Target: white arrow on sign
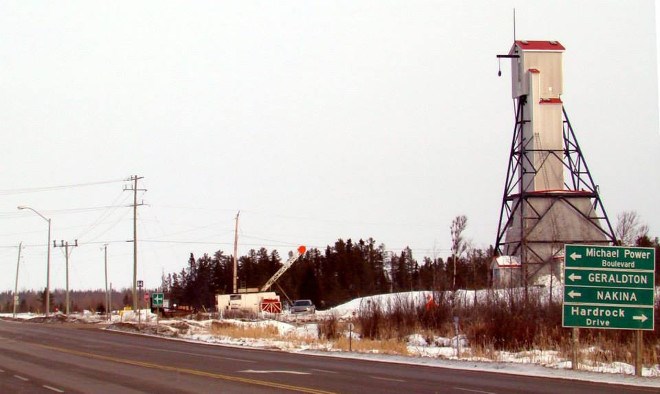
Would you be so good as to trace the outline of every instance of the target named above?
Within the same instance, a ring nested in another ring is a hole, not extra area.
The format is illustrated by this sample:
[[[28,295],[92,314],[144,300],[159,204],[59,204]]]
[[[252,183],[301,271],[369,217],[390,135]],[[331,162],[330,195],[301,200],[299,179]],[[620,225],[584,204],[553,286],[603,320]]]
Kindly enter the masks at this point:
[[[643,314],[640,316],[633,316],[633,320],[638,320],[642,322],[643,324],[648,318]]]
[[[580,280],[581,278],[581,276],[579,275],[577,275],[573,273],[572,272],[570,276],[569,274],[569,278],[571,281]]]
[[[581,293],[576,292],[572,290],[567,294],[572,298],[579,297],[581,296]]]
[[[578,254],[575,252],[573,252],[570,256],[572,260],[574,260],[582,258],[582,255]]]

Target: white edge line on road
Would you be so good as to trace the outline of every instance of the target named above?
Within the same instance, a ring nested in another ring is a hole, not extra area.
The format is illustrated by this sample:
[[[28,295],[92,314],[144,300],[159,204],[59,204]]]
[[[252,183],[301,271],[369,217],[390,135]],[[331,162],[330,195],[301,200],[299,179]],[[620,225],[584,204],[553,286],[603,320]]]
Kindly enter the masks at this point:
[[[496,393],[485,391],[470,389],[458,387],[454,387],[454,389],[461,390],[461,391],[465,391],[477,393],[492,394],[496,394]]]
[[[243,370],[237,372],[242,373],[246,373],[267,374],[274,373],[287,374],[306,375],[310,375],[310,373],[297,371],[281,370]]]
[[[12,375],[16,378],[23,381],[29,381],[29,379],[21,376],[19,375]]]
[[[58,389],[54,387],[46,385],[41,386],[45,388],[47,388],[46,389],[60,393],[64,393],[64,391],[60,389]]]
[[[326,370],[320,369],[312,369],[310,370],[324,373],[336,374],[339,372]]]
[[[228,357],[218,356],[218,358],[225,359],[225,360],[242,362],[247,363],[256,363],[256,361],[249,360],[243,359],[234,358]],[[198,353],[193,355],[197,355],[198,357]]]
[[[405,382],[405,380],[391,378],[387,378],[374,376],[370,376],[371,378],[379,380],[390,381],[401,382]]]

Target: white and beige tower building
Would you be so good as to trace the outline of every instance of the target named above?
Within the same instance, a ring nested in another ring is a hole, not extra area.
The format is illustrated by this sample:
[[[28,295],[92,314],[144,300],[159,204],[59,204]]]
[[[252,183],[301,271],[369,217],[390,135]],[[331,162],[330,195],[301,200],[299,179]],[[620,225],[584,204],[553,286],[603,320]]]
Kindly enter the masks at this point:
[[[563,56],[565,48],[557,41],[515,41],[509,53],[497,57],[512,59],[512,94],[516,109],[516,120],[502,205],[496,245],[498,255],[493,264],[493,279],[496,286],[506,276],[508,283],[528,285],[550,276],[561,281],[564,243],[607,244],[614,241],[613,232],[594,183],[565,112],[562,100],[563,88]],[[502,261],[508,261],[509,272],[499,270]],[[519,264],[510,264],[513,260]]]

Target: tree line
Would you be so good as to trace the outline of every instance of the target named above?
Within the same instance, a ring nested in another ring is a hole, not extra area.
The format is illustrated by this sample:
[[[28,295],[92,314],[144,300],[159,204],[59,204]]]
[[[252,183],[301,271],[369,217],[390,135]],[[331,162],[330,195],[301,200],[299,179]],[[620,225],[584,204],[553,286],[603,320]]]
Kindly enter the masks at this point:
[[[384,245],[370,239],[357,241],[340,239],[323,249],[310,248],[280,277],[271,290],[280,294],[283,300],[310,299],[320,308],[329,308],[359,297],[392,292],[423,290],[446,290],[453,289],[454,257],[446,259],[425,257],[420,261],[416,260],[411,249],[407,247],[398,253],[387,251]],[[233,256],[219,250],[212,255],[206,254],[196,258],[192,252],[182,271],[163,275],[159,289],[144,289],[148,293],[162,290],[171,305],[185,306],[198,311],[211,310],[215,305],[215,294],[230,294],[233,290]],[[260,289],[282,265],[288,257],[281,257],[277,250],[268,250],[262,247],[239,257],[237,281],[239,289]],[[489,285],[488,269],[492,248],[485,250],[471,249],[456,258],[456,288],[480,289]],[[80,311],[86,310],[102,313],[106,311],[104,290],[70,291],[70,311]],[[42,313],[45,309],[45,289],[41,291],[32,290],[20,292],[17,312]],[[132,289],[118,289],[112,291],[110,308],[115,310],[132,305]],[[51,291],[51,312],[65,311],[65,290]],[[0,292],[0,313],[11,313],[13,309],[13,291]]]
[[[312,248],[299,258],[277,282],[276,289],[284,299],[310,299],[321,309],[333,307],[355,298],[378,294],[406,291],[427,290],[483,289],[491,285],[490,262],[495,253],[492,245],[485,250],[472,247],[471,242],[462,235],[467,225],[467,216],[459,215],[451,223],[452,254],[447,259],[424,257],[418,262],[408,246],[398,253],[387,251],[383,244],[379,244],[372,238],[357,241],[340,239],[323,249]],[[163,278],[162,289],[169,294],[170,302],[198,309],[212,308],[215,304],[214,295],[233,292],[233,257],[220,250],[211,256],[207,254],[197,258],[191,253],[187,266],[178,273],[172,273]],[[277,251],[260,248],[238,258],[238,282],[241,289],[259,289],[282,265],[282,260]],[[656,283],[660,283],[660,242],[648,236],[648,227],[635,211],[627,211],[618,215],[615,233],[619,245],[650,247],[656,248]]]
[[[272,290],[277,291],[283,299],[310,299],[320,308],[330,308],[355,298],[384,293],[420,290],[482,289],[491,286],[490,265],[494,251],[491,245],[485,250],[472,247],[462,234],[468,219],[462,215],[456,217],[451,226],[452,246],[451,254],[446,260],[436,257],[427,257],[417,260],[408,246],[399,252],[387,251],[383,244],[379,244],[372,238],[357,241],[340,239],[322,249],[314,248],[307,250],[277,282]],[[215,306],[215,294],[227,294],[233,292],[233,257],[220,250],[211,255],[205,254],[196,258],[192,252],[181,271],[164,275],[159,289],[144,289],[148,292],[163,291],[171,305],[187,306],[196,310],[210,310]],[[269,251],[262,247],[238,258],[238,289],[253,289],[262,287],[282,265],[284,260],[276,250]],[[660,283],[660,244],[657,238],[648,237],[648,226],[642,223],[635,211],[619,214],[615,233],[619,245],[650,247],[656,248],[656,284]],[[105,312],[104,291],[100,290],[71,291],[71,311],[89,310],[99,312]],[[45,291],[21,291],[17,312],[39,312],[45,311]],[[112,291],[110,308],[115,310],[132,304],[132,292],[129,288]],[[0,313],[10,313],[13,309],[13,292],[0,292]],[[64,311],[65,291],[57,290],[50,293],[52,308]]]
[[[72,290],[69,295],[70,303],[70,311],[81,312],[86,310],[91,312],[106,313],[105,296],[104,298],[105,290],[99,289],[95,290]],[[26,290],[19,292],[19,300],[16,306],[16,313],[27,313],[29,312],[37,314],[44,313],[46,306],[45,289],[41,291],[31,290]],[[123,307],[132,305],[132,289],[115,289],[110,292],[110,305],[107,307],[111,310],[123,309]],[[61,312],[65,312],[66,292],[65,290],[58,289],[50,292],[51,313]],[[13,291],[4,291],[0,293],[0,313],[12,313],[14,309],[13,298]]]
[[[310,299],[320,308],[329,308],[359,297],[392,292],[422,290],[446,290],[454,288],[480,289],[489,286],[489,264],[493,250],[470,249],[465,253],[446,259],[425,257],[420,261],[416,260],[411,249],[407,247],[398,253],[387,251],[384,245],[371,238],[366,240],[338,239],[332,246],[328,245],[325,249],[310,248],[282,275],[273,288],[285,299]],[[170,273],[162,279],[162,290],[169,295],[170,304],[186,305],[198,310],[212,308],[215,304],[215,294],[230,294],[233,290],[233,257],[220,250],[212,255],[205,254],[198,258],[191,254],[187,266],[177,273]],[[238,259],[238,276],[237,281],[239,289],[256,289],[262,287],[283,264],[283,259],[276,250],[270,251],[263,247],[257,250],[253,249]],[[454,273],[456,271],[456,281],[454,286]]]

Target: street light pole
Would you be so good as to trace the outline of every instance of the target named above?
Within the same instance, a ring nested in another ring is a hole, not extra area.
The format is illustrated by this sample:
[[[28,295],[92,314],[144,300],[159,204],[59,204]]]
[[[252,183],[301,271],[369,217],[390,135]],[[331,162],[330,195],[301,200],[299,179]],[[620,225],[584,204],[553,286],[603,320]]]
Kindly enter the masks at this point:
[[[47,274],[46,297],[46,317],[48,317],[50,312],[50,272],[51,250],[50,246],[51,238],[51,220],[49,217],[48,221],[48,234],[47,257]]]
[[[13,297],[13,317],[15,320],[16,316],[17,310],[17,305],[19,297],[17,291],[18,284],[19,270],[21,254],[22,243],[23,242],[19,243],[17,264],[16,273],[15,285]]]
[[[48,222],[48,230],[47,253],[47,265],[46,302],[46,306],[45,315],[49,317],[50,309],[50,266],[51,254],[50,250],[51,234],[51,219],[44,216],[33,208],[25,206],[18,206],[17,209],[21,210],[26,209],[30,210]]]

